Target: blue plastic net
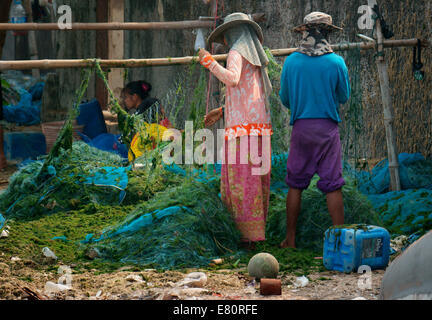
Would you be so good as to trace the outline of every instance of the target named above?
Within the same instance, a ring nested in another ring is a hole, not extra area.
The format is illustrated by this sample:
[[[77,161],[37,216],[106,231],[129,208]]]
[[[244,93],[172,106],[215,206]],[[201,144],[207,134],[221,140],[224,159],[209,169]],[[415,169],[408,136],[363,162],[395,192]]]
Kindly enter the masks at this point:
[[[366,171],[357,171],[351,168],[348,164],[344,163],[346,175],[356,179],[358,188],[361,192],[367,196],[368,200],[372,203],[374,210],[378,213],[384,227],[386,227],[393,236],[402,235],[411,235],[412,240],[432,229],[432,160],[426,159],[419,153],[411,154],[405,153],[401,153],[398,157],[400,167],[399,172],[402,190],[397,192],[389,192],[390,178],[389,173],[388,160],[386,159],[377,164],[370,172]]]
[[[432,189],[432,160],[426,160],[420,153],[411,154],[405,153],[401,153],[398,157],[400,167],[399,172],[402,190],[417,188],[421,188]],[[358,187],[361,192],[365,194],[381,194],[389,191],[390,179],[388,163],[387,158],[377,164],[370,172],[364,171],[356,171],[349,167],[349,165],[345,162],[345,170],[347,174],[357,179],[358,181]]]
[[[99,238],[90,233],[82,242],[94,248],[99,251],[102,259],[112,262],[130,263],[165,269],[184,267],[196,267],[207,266],[212,259],[223,256],[236,254],[240,235],[234,223],[218,195],[219,183],[218,179],[208,179],[205,183],[194,180],[200,176],[186,176],[180,185],[166,189],[148,201],[141,203],[125,221],[104,231]]]

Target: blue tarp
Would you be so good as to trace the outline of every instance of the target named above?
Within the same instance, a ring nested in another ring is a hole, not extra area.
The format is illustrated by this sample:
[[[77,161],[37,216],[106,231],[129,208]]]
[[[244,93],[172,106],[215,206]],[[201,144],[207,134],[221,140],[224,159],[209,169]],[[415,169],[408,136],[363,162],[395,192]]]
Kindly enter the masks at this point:
[[[4,134],[4,152],[7,160],[23,160],[31,158],[33,159],[46,154],[46,141],[45,137],[43,133],[37,132],[10,132]]]
[[[5,219],[1,213],[0,216],[0,229],[4,227],[3,226],[6,220]]]
[[[89,139],[93,139],[101,134],[107,133],[107,130],[103,114],[99,103],[97,99],[94,99],[89,102],[81,104],[79,107],[80,113],[76,120],[79,125],[84,125],[83,134],[89,138]]]
[[[40,116],[41,100],[35,101],[34,102],[32,94],[25,90],[26,89],[19,88],[18,91],[21,97],[20,102],[16,105],[9,105],[3,107],[3,117],[7,122],[16,123],[20,125],[35,125],[40,123]],[[34,93],[37,94],[36,90]]]
[[[120,143],[119,139],[121,135],[112,134],[108,133],[104,133],[97,136],[93,139],[91,139],[85,135],[81,134],[83,141],[91,146],[101,150],[111,152],[117,154],[126,160],[128,157],[128,150],[125,144]]]
[[[90,175],[85,177],[86,179],[84,183],[98,186],[109,187],[113,187],[121,190],[119,197],[119,203],[121,203],[126,195],[125,189],[127,188],[128,182],[128,178],[127,171],[131,171],[131,166],[126,167],[103,167],[99,168],[91,173]]]
[[[113,233],[108,232],[104,232],[98,239],[93,239],[93,234],[88,234],[85,239],[80,242],[83,243],[98,242],[107,238],[110,238],[126,232],[131,233],[138,231],[142,228],[152,224],[156,220],[158,220],[164,217],[183,212],[185,210],[189,209],[185,207],[173,206],[161,210],[157,210],[153,212],[147,213],[142,215],[130,222],[121,227]]]

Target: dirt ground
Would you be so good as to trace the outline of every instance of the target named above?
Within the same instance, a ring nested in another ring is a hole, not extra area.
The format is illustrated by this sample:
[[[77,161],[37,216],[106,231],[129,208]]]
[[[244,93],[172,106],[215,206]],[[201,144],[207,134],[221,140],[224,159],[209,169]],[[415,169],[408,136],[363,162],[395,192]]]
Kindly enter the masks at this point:
[[[190,287],[180,286],[179,282],[186,277],[186,273],[175,271],[166,271],[162,273],[151,269],[139,272],[128,272],[121,268],[116,272],[108,274],[96,274],[92,272],[77,274],[71,273],[70,278],[70,289],[60,292],[45,291],[47,282],[58,283],[62,274],[41,272],[34,269],[34,262],[22,260],[6,262],[0,262],[0,299],[13,300],[25,300],[34,298],[43,299],[68,300],[212,300],[347,300],[374,300],[378,299],[383,270],[373,271],[371,277],[371,288],[361,284],[367,283],[361,279],[362,275],[354,273],[348,274],[332,271],[317,273],[308,275],[309,283],[304,287],[295,287],[296,276],[288,274],[280,277],[282,285],[282,295],[264,296],[260,294],[260,283],[249,277],[242,269],[236,270],[201,271],[206,274],[207,280],[203,287]],[[68,283],[60,279],[61,284]],[[200,271],[190,269],[190,272]]]
[[[215,271],[190,269],[185,272],[172,271],[160,272],[151,269],[138,272],[130,272],[131,267],[124,267],[112,273],[106,274],[101,274],[95,270],[85,273],[74,273],[74,265],[70,266],[70,273],[51,271],[43,271],[36,262],[15,257],[6,257],[5,253],[0,253],[0,300],[54,299],[59,300],[186,300],[268,300],[349,300],[353,299],[364,300],[378,300],[384,270],[371,271],[370,286],[365,284],[364,276],[356,273],[346,274],[334,271],[315,273],[307,275],[308,284],[302,288],[295,285],[297,276],[293,274],[279,274],[282,285],[282,295],[264,296],[260,294],[260,283],[249,277],[245,267],[234,270],[219,270]],[[207,279],[206,283],[201,287],[190,287],[180,286],[180,282],[185,278],[188,272],[204,272]],[[0,171],[0,190],[7,188],[8,178],[16,169],[15,165],[10,165],[4,171]],[[69,284],[65,290],[56,292],[47,288],[47,282]]]
[[[8,165],[4,170],[0,170],[0,190],[6,189],[8,185],[8,181],[10,176],[17,170],[17,167],[15,165],[11,164],[8,163]]]

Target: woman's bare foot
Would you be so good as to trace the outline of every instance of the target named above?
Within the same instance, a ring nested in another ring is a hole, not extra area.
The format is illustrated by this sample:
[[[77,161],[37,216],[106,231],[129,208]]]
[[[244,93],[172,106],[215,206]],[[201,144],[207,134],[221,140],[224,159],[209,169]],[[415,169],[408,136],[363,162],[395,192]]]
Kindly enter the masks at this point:
[[[289,241],[287,239],[283,240],[279,245],[279,248],[296,248],[294,243],[290,243],[290,241]]]

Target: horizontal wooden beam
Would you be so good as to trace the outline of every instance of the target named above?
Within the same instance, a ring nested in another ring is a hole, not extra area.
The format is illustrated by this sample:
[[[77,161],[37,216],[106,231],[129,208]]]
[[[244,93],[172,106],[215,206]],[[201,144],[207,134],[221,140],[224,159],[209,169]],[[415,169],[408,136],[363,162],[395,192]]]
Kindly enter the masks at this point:
[[[142,23],[130,22],[123,23],[119,22],[93,23],[72,23],[71,25],[72,29],[61,29],[57,23],[0,23],[0,30],[13,30],[17,31],[30,30],[60,30],[64,31],[83,30],[152,30],[175,29],[185,29],[206,28],[210,28],[215,24],[210,21],[201,21],[197,20],[195,21],[163,22],[146,22]]]
[[[64,31],[83,30],[158,30],[181,29],[213,28],[215,23],[214,18],[210,19],[163,22],[112,22],[90,23],[71,23],[72,29],[61,29],[58,23],[0,23],[0,30],[12,30],[16,31],[31,30],[60,30]],[[265,21],[265,13],[257,13],[251,15],[255,22],[260,22]]]
[[[90,67],[94,65],[95,59],[70,59],[68,60],[31,60],[9,61],[0,61],[0,70],[26,70],[35,68],[42,69],[71,68],[79,68]],[[162,58],[110,60],[105,59],[99,60],[101,67],[106,68],[124,68],[147,67],[179,65],[185,65],[197,62],[198,56],[188,56],[186,57]],[[376,48],[375,42],[360,42],[358,43],[334,44],[332,47],[334,51],[343,51],[356,49],[367,50]],[[388,48],[401,47],[408,47],[417,46],[418,39],[404,39],[402,40],[390,40],[384,41],[384,47]],[[298,48],[288,48],[284,49],[276,49],[270,50],[274,57],[287,56],[296,51]],[[215,60],[224,62],[227,58],[227,54],[214,55]],[[422,46],[428,46],[428,42],[422,41]]]

